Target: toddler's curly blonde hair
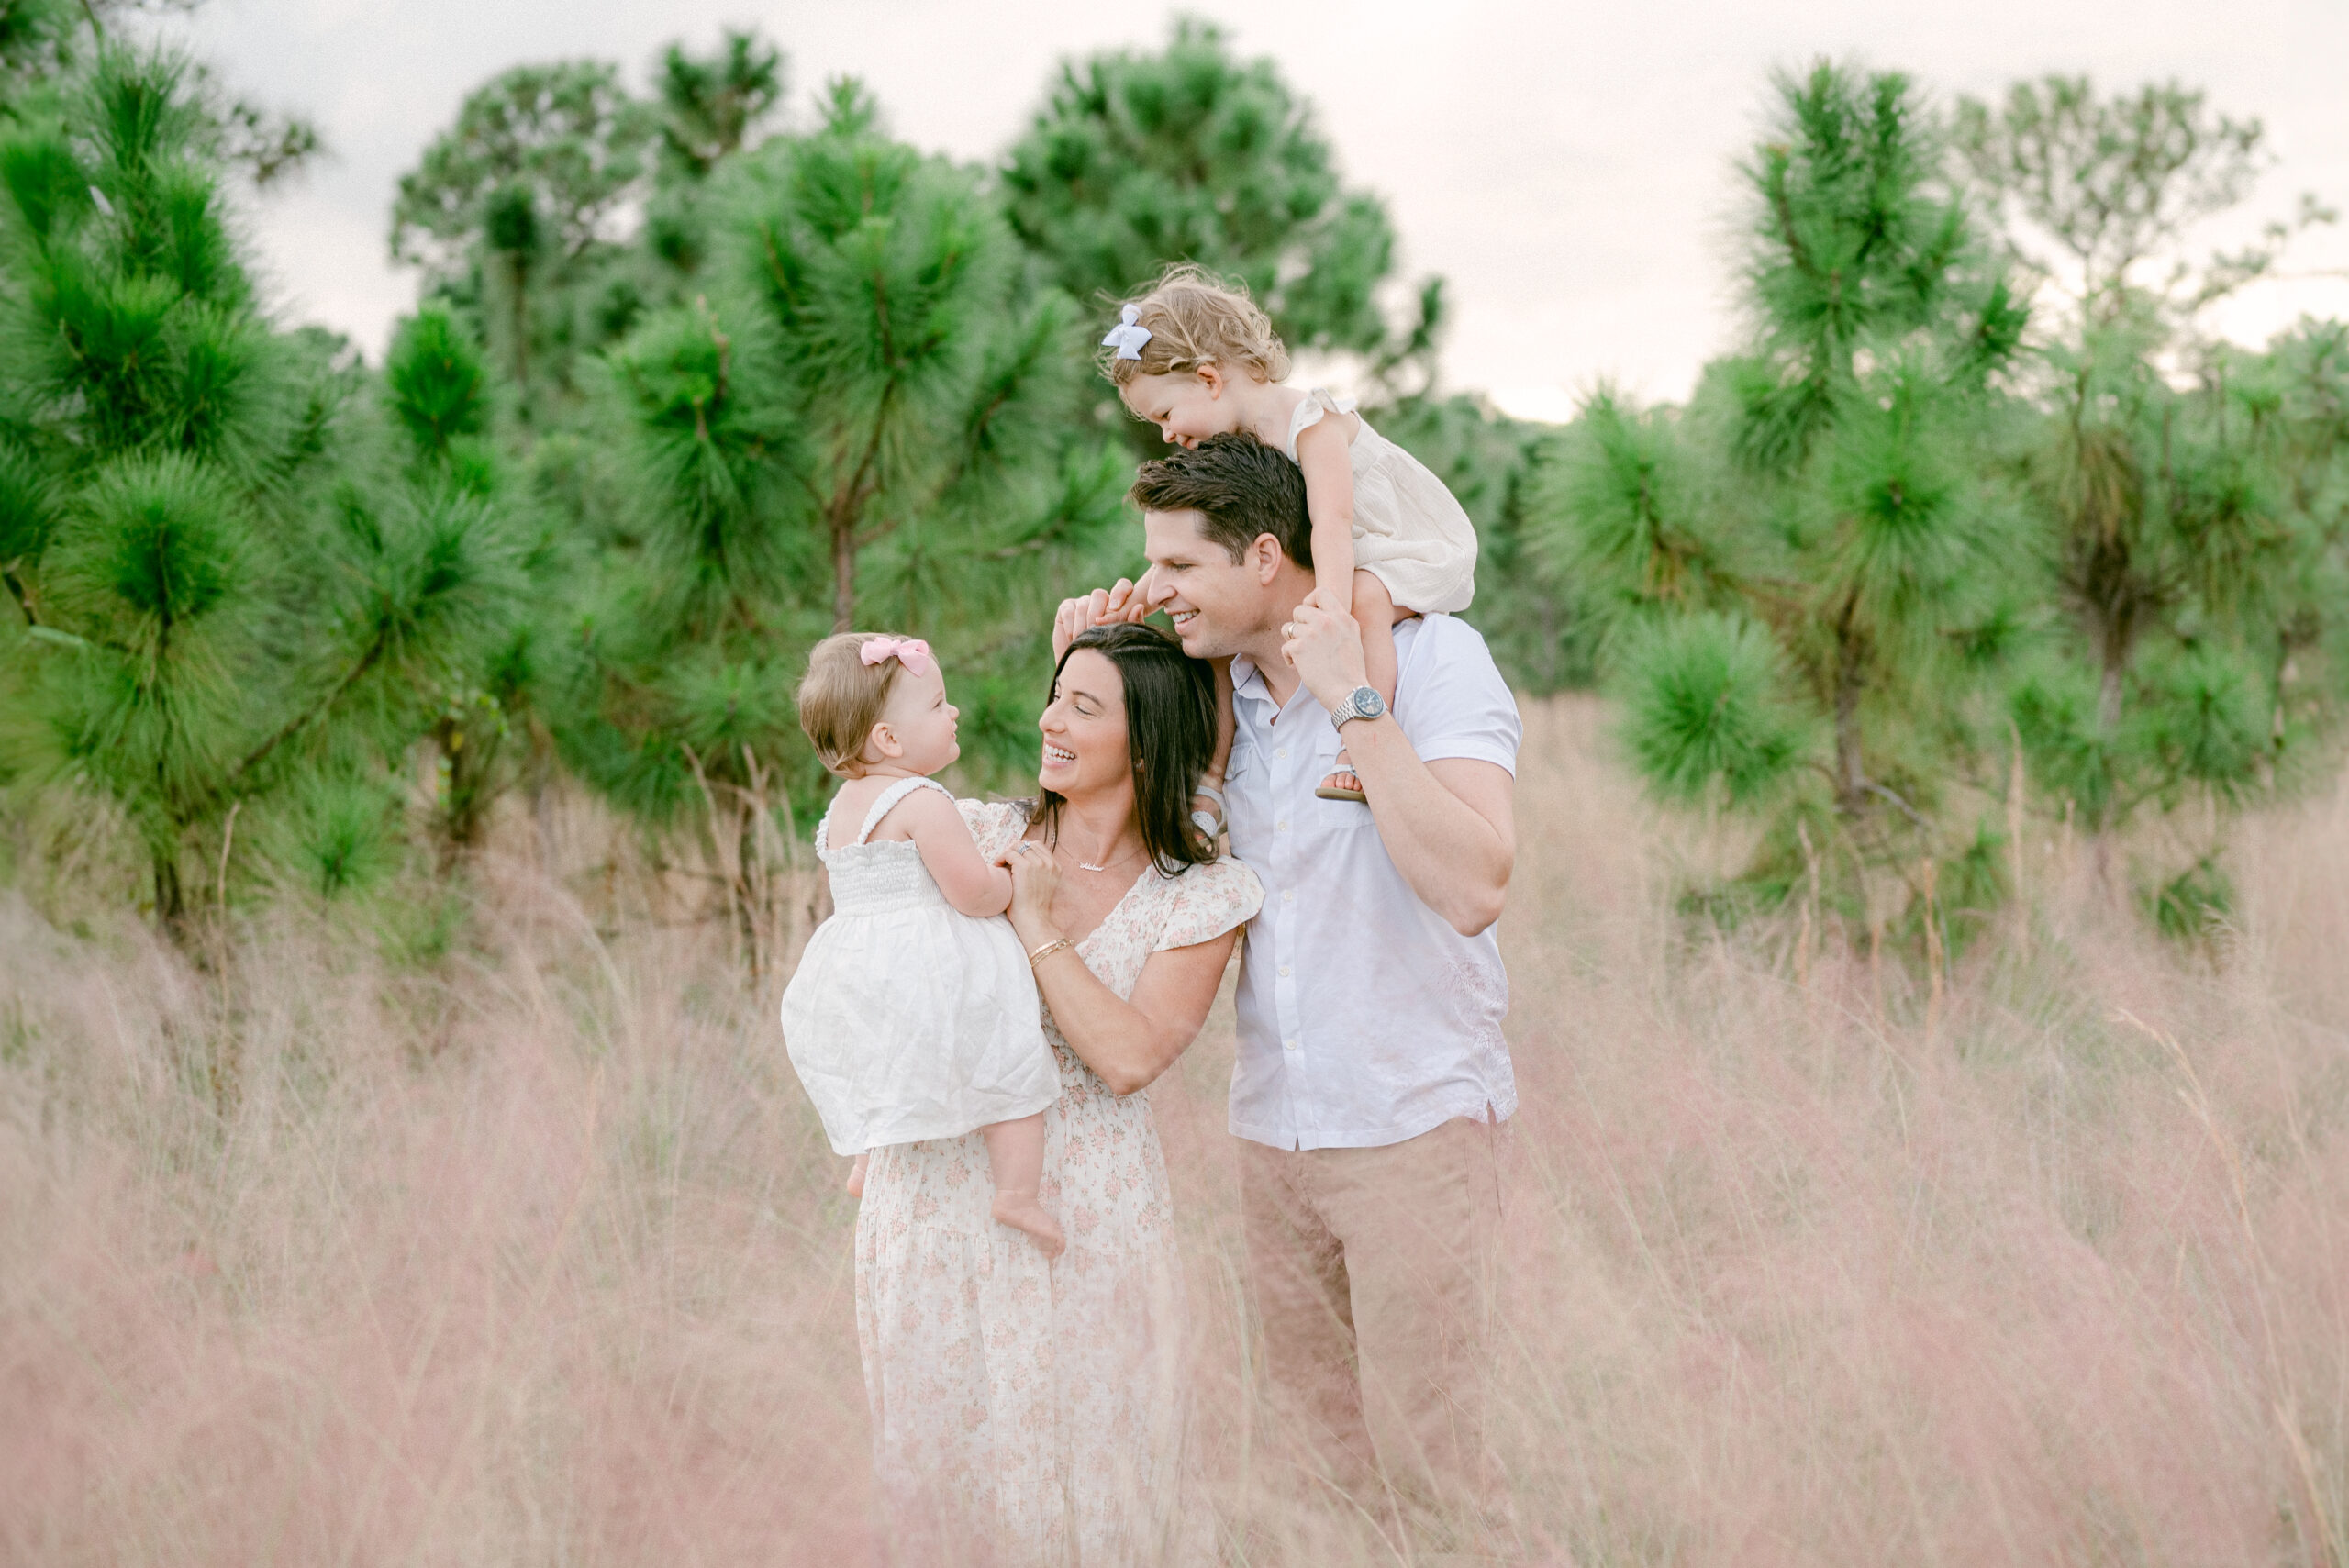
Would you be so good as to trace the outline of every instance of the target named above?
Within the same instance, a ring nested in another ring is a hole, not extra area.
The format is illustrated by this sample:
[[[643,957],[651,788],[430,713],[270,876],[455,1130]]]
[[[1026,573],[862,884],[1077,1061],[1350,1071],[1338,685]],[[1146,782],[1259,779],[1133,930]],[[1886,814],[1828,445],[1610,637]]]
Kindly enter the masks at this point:
[[[1152,334],[1136,359],[1118,358],[1116,349],[1105,347],[1098,361],[1105,374],[1121,388],[1139,375],[1195,372],[1210,361],[1229,370],[1247,369],[1268,382],[1283,382],[1290,372],[1289,357],[1264,311],[1252,300],[1244,285],[1229,283],[1192,262],[1170,266],[1146,293],[1130,302],[1137,309],[1135,323]]]

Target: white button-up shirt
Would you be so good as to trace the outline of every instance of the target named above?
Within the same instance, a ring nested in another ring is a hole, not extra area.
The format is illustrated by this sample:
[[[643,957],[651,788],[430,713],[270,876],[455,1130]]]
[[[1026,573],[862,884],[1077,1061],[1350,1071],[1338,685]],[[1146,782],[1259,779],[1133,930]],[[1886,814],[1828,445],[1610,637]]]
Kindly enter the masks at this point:
[[[1464,938],[1416,895],[1388,856],[1368,806],[1314,795],[1341,744],[1326,711],[1300,683],[1286,707],[1276,707],[1260,673],[1241,657],[1232,662],[1236,730],[1226,785],[1232,851],[1260,875],[1266,899],[1246,931],[1230,1118],[1234,1135],[1284,1149],[1384,1146],[1415,1137],[1459,1116],[1497,1120],[1514,1113],[1517,1092],[1501,1024],[1508,1009],[1508,984],[1494,932]],[[1513,771],[1522,728],[1513,698],[1478,632],[1450,616],[1431,615],[1397,625],[1397,721],[1421,760],[1475,759]]]

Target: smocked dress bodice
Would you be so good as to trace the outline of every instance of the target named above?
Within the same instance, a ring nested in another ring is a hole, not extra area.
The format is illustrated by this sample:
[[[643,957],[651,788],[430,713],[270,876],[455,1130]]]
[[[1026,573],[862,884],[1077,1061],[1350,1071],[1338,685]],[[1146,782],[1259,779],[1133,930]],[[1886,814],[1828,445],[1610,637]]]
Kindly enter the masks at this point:
[[[965,916],[947,902],[913,840],[873,840],[871,836],[893,808],[917,790],[944,788],[919,776],[895,784],[873,803],[853,841],[831,848],[829,810],[818,830],[817,847],[830,881],[834,912],[811,937],[783,997],[781,1012],[786,1051],[836,1151],[854,1154],[887,1145],[954,1136],[1033,1114],[1058,1096],[1056,1063],[1040,1026],[1038,995],[1026,956],[1006,918]]]
[[[919,847],[911,840],[859,840],[835,850],[825,847],[827,833],[819,828],[818,854],[828,871],[835,913],[854,917],[874,917],[919,908],[952,908],[922,862]]]

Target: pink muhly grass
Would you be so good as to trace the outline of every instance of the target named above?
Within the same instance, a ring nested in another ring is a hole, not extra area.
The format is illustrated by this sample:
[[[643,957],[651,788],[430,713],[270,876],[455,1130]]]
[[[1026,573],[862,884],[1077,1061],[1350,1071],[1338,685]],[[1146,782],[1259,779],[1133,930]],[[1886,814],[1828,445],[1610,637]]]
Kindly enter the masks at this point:
[[[2161,947],[2093,886],[2092,856],[2044,832],[2027,850],[2032,925],[1976,944],[1928,1027],[1923,981],[1825,938],[1798,973],[1783,929],[1700,937],[1671,913],[1675,868],[1719,847],[1644,808],[1604,755],[1595,706],[1569,701],[1533,710],[1520,792],[1520,864],[1504,929],[1523,1106],[1509,1136],[1494,1430],[1528,1560],[1559,1563],[2324,1563],[2349,1557],[2349,794],[2246,824],[2233,856],[2243,905],[2217,961]],[[200,967],[118,917],[75,939],[17,895],[0,917],[0,1561],[52,1563],[863,1562],[877,1553],[854,1328],[850,1200],[779,1048],[774,973],[746,984],[734,939],[575,802],[561,875],[539,868],[528,823],[509,823],[480,871],[473,944],[425,967],[389,968],[345,916],[288,908],[243,928]],[[1294,1498],[1249,1313],[1223,1093],[1231,1052],[1229,1005],[1152,1096],[1192,1267],[1196,1464],[1221,1540],[1253,1562],[1394,1562],[1345,1511]]]

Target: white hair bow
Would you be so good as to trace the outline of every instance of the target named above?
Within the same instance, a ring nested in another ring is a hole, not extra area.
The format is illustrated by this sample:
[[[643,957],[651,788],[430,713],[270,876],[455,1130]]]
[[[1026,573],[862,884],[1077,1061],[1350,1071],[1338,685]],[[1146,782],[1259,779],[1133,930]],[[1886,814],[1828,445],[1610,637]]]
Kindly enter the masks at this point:
[[[1138,306],[1132,303],[1122,306],[1120,324],[1113,328],[1102,340],[1102,346],[1113,347],[1117,351],[1113,357],[1119,360],[1139,361],[1141,357],[1140,350],[1154,336],[1150,330],[1138,325]]]

